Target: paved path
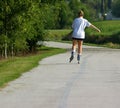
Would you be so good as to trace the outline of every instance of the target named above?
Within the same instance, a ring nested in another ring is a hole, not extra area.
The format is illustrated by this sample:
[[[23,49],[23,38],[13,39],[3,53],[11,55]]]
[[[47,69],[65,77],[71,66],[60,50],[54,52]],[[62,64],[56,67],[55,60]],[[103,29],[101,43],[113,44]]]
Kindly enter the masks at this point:
[[[119,108],[120,106],[120,54],[120,50],[114,50],[105,48],[89,47],[84,46],[83,54],[82,56],[81,63],[77,65],[76,59],[70,64],[68,62],[70,54],[70,50],[66,53],[53,56],[45,59],[40,62],[40,65],[29,72],[25,73],[23,76],[16,80],[10,83],[7,87],[0,91],[0,108]],[[69,44],[53,43],[55,42],[47,43],[46,41],[46,45],[50,46],[55,45],[53,46],[68,48],[70,49],[71,45]]]

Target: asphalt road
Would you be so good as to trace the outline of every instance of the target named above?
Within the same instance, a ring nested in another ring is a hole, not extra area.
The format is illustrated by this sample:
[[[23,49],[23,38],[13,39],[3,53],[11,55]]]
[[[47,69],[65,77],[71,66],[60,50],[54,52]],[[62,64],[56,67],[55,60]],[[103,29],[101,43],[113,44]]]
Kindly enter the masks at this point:
[[[83,49],[83,53],[80,64],[77,64],[77,62],[76,57],[71,64],[70,62],[69,64],[70,51],[66,52],[66,53],[53,56],[46,58],[41,61],[39,66],[28,72],[24,74],[18,79],[9,83],[9,85],[0,91],[0,108],[119,108],[120,106],[120,50],[116,50],[105,48],[92,47],[88,46],[84,46]],[[61,47],[69,49],[71,48],[71,44],[64,44],[52,42],[46,42],[47,47],[48,46]]]

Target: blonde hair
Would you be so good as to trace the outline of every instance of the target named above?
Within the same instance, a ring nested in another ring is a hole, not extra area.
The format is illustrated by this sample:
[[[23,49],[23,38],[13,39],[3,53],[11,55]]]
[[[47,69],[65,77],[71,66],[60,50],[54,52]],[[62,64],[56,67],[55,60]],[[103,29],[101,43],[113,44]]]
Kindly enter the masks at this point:
[[[80,16],[84,16],[84,13],[81,9],[78,13],[79,18]]]

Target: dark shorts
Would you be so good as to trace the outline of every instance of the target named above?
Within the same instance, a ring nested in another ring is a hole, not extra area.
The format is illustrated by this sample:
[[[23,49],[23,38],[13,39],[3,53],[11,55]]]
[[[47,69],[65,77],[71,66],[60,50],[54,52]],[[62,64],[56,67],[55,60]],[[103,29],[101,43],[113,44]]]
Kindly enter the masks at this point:
[[[72,37],[73,40],[79,40],[83,41],[85,39],[80,38],[76,38]]]

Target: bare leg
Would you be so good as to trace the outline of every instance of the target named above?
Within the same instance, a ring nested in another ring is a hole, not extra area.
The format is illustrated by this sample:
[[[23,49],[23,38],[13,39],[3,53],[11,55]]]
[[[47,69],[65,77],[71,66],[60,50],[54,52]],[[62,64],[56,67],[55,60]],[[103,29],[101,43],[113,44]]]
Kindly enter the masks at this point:
[[[79,64],[80,60],[80,56],[82,55],[82,47],[83,41],[82,40],[78,40],[78,52],[77,59]]]
[[[72,45],[72,51],[75,52],[77,43],[77,40],[73,40]]]
[[[83,41],[82,40],[78,40],[78,54],[82,55],[82,47]]]

